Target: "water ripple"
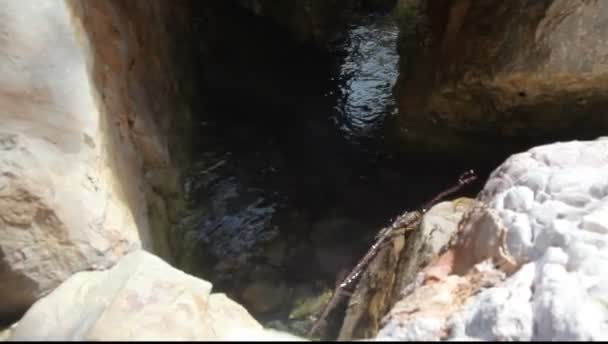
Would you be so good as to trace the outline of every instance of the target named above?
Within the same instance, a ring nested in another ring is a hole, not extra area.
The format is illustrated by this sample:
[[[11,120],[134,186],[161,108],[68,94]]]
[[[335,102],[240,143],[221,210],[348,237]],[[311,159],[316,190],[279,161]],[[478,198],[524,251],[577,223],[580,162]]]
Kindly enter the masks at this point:
[[[344,44],[341,48],[346,55],[340,69],[339,75],[341,96],[338,101],[336,119],[338,126],[348,138],[356,140],[360,138],[370,138],[378,132],[387,116],[391,114],[395,104],[392,95],[392,88],[398,76],[398,62],[397,43],[398,29],[392,16],[388,15],[383,18],[373,17],[368,18],[350,29]]]

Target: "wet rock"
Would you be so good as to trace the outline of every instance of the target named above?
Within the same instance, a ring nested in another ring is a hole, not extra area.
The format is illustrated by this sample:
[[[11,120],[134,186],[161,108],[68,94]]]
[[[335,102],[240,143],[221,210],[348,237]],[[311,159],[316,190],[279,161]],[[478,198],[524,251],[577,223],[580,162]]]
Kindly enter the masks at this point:
[[[171,267],[160,259],[144,251],[137,251],[126,256],[109,271],[81,272],[72,276],[52,293],[35,303],[12,331],[10,340],[91,340],[114,341],[150,340],[218,340],[295,338],[287,335],[266,332],[245,309],[222,294],[211,294],[211,283],[193,277]]]
[[[605,260],[608,238],[587,220],[606,217],[608,194],[604,192],[608,173],[608,137],[592,141],[571,141],[536,147],[526,152],[513,155],[492,173],[478,199],[483,204],[471,210],[448,250],[416,276],[416,280],[404,289],[402,301],[388,315],[377,339],[408,340],[482,340],[487,341],[510,340],[603,340],[608,338],[608,329],[605,325],[608,314],[605,310],[606,289]],[[572,194],[585,196],[588,202],[566,206],[555,200]],[[425,290],[436,296],[423,302]],[[530,179],[544,184],[543,188],[536,188]],[[442,307],[433,308],[433,300],[441,301]]]
[[[86,154],[81,155],[82,161],[72,161],[56,148],[40,140],[5,132],[0,134],[1,149],[0,160],[0,249],[2,278],[0,284],[0,294],[3,300],[0,310],[0,317],[14,315],[24,310],[39,297],[69,277],[72,272],[94,267],[99,268],[108,267],[129,251],[140,246],[137,229],[124,212],[101,190],[102,185],[87,163]],[[55,164],[69,164],[75,167],[68,170]],[[114,214],[116,218],[108,218],[107,212]]]
[[[428,2],[417,0],[399,0],[399,7],[402,18],[400,41],[401,70],[396,89],[404,138],[453,152],[462,149],[487,151],[514,146],[518,142],[538,142],[541,137],[555,136],[572,138],[575,133],[591,138],[605,131],[608,123],[602,114],[607,103],[605,81],[608,76],[605,60],[608,44],[603,38],[608,16],[608,3],[601,1],[556,0],[536,1],[519,0],[506,2],[455,0]]]

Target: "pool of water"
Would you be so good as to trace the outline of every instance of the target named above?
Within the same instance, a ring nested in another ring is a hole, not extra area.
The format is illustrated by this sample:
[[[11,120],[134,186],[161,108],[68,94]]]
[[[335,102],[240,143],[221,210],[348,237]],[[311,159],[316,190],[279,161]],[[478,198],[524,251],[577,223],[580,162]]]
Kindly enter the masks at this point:
[[[436,192],[453,183],[466,166],[444,160],[439,156],[412,157],[399,155],[387,129],[394,124],[395,106],[391,90],[398,75],[397,28],[390,13],[359,18],[350,25],[345,36],[327,53],[312,53],[310,48],[295,44],[276,27],[244,12],[238,23],[222,21],[224,9],[220,8],[201,25],[200,68],[204,76],[201,107],[195,130],[197,152],[194,166],[185,184],[193,211],[187,222],[196,268],[194,272],[213,283],[215,289],[226,293],[246,306],[251,313],[266,324],[280,324],[301,335],[311,318],[293,315],[294,306],[332,289],[340,273],[353,266],[371,244],[376,232],[404,210],[415,208]],[[203,37],[210,28],[222,31],[222,40]]]

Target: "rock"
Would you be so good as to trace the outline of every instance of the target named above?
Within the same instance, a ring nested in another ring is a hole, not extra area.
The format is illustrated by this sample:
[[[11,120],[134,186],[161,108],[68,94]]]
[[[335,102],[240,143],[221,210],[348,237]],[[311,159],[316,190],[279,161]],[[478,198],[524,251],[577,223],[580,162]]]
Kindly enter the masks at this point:
[[[416,276],[416,280],[403,290],[403,299],[390,312],[377,338],[399,340],[480,340],[489,341],[512,340],[539,341],[568,340],[605,340],[608,336],[606,301],[608,297],[608,280],[602,276],[606,275],[608,239],[600,224],[608,215],[608,191],[605,187],[608,176],[608,137],[592,141],[562,142],[536,147],[526,152],[513,155],[492,173],[478,199],[484,205],[473,208],[467,215],[461,230],[447,251]],[[567,199],[570,195],[581,195],[587,202],[566,205],[557,199]],[[434,307],[434,301],[440,302],[441,308]],[[424,292],[435,297],[426,298]]]
[[[403,288],[411,283],[415,280],[416,273],[429,264],[448,244],[450,239],[454,236],[458,229],[458,224],[466,213],[479,203],[473,199],[464,197],[449,201],[441,202],[430,209],[424,216],[417,231],[413,232],[403,252],[407,255],[399,267],[399,277],[394,288],[393,295],[393,302],[397,301]]]
[[[453,234],[457,232],[458,224],[465,212],[475,205],[475,201],[467,198],[461,198],[453,201],[439,203],[433,207],[425,214],[417,227],[412,230],[405,241],[402,235],[394,239],[389,247],[382,249],[369,265],[362,277],[350,301],[344,322],[340,333],[339,340],[349,340],[373,337],[379,332],[381,320],[384,316],[400,298],[400,291],[413,281],[418,271],[432,261],[448,243]]]
[[[123,203],[118,202],[96,172],[85,150],[78,154],[68,155],[59,148],[43,140],[5,131],[0,136],[2,151],[0,158],[0,241],[1,270],[0,295],[4,301],[0,308],[0,317],[10,316],[23,311],[39,297],[64,280],[73,272],[93,267],[100,268],[109,266],[127,252],[141,245],[133,218],[127,213]],[[9,124],[4,130],[12,129]]]
[[[179,340],[203,341],[208,340],[235,340],[239,339],[258,340],[297,339],[290,336],[264,330],[245,309],[222,294],[211,294],[211,283],[193,277],[173,268],[159,258],[140,250],[126,256],[110,270],[78,273],[74,275],[48,295],[34,304],[13,330],[10,340],[47,341],[54,340],[87,341],[92,340],[113,341],[162,340],[174,341]]]
[[[171,43],[173,35],[187,37],[187,25],[179,24],[188,12],[177,2],[160,1],[152,5],[144,1],[83,2],[36,0],[27,3],[0,0],[0,31],[2,35],[0,47],[0,167],[0,300],[0,322],[15,320],[36,300],[49,292],[76,271],[112,267],[124,254],[141,247],[155,251],[155,235],[162,239],[164,233],[150,231],[148,203],[143,175],[148,168],[180,169],[185,164],[180,147],[187,144],[188,132],[176,122],[188,126],[188,83],[183,81],[178,88],[174,83],[189,71],[189,52],[179,59],[180,48]],[[168,225],[165,215],[157,228],[166,232]],[[185,71],[172,70],[177,65]]]
[[[541,142],[540,138],[559,137],[571,139],[580,135],[590,138],[603,134],[608,126],[608,122],[602,114],[608,100],[606,96],[608,70],[604,58],[608,49],[608,41],[603,39],[608,15],[608,3],[601,1],[553,0],[537,2],[522,0],[503,2],[456,0],[429,2],[417,0],[399,0],[398,8],[402,18],[399,47],[401,59],[400,76],[396,90],[404,137],[437,149],[494,152],[498,149],[505,150],[520,149],[518,144]]]
[[[441,284],[437,283],[420,286],[397,303],[391,310],[389,314],[390,321],[386,324],[378,334],[377,339],[421,340],[434,341],[440,335],[445,335],[445,325],[447,318],[463,305],[471,295],[477,292],[486,283],[496,283],[501,280],[503,276],[494,270],[487,270],[481,267],[468,275],[462,277],[454,275],[447,277]],[[469,280],[474,280],[478,283],[470,283]]]

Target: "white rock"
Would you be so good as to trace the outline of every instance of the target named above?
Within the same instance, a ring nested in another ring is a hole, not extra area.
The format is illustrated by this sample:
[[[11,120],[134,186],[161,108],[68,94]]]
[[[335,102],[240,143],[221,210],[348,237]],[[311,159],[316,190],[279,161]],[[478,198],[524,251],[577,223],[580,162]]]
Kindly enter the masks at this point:
[[[608,204],[594,210],[589,214],[583,217],[582,224],[581,222],[580,228],[585,230],[597,232],[601,234],[608,234]]]
[[[470,301],[463,311],[465,329],[467,337],[488,341],[516,340],[520,341],[531,340],[533,331],[533,318],[532,309],[529,303],[531,292],[530,288],[534,277],[534,264],[527,264],[510,279],[498,286],[486,290]]]
[[[603,138],[593,141],[572,141],[536,147],[527,152],[514,155],[492,173],[478,199],[490,206],[486,213],[495,219],[473,222],[478,228],[469,230],[465,235],[473,233],[477,236],[470,239],[488,242],[485,248],[477,242],[469,240],[470,256],[479,258],[497,256],[497,253],[483,252],[489,248],[495,250],[501,247],[492,241],[501,240],[499,235],[485,232],[506,230],[506,245],[508,253],[520,264],[519,269],[504,281],[471,296],[462,307],[445,320],[445,314],[435,319],[445,331],[441,339],[520,340],[607,340],[608,335],[608,280],[604,276],[608,275],[608,163],[608,138]],[[382,330],[383,338],[395,334],[398,328],[410,328],[419,322],[415,312],[401,323],[390,323],[392,331]],[[420,340],[429,338],[428,332],[412,330],[407,339]],[[435,324],[422,309],[420,322]],[[457,255],[455,259],[470,259],[462,255]]]
[[[504,209],[500,214],[507,229],[507,236],[506,243],[510,254],[520,257],[523,260],[528,259],[531,253],[533,246],[534,235],[529,217],[523,214]]]
[[[47,341],[79,341],[83,340],[114,341],[166,340],[171,341],[184,340],[191,341],[214,340],[295,340],[296,337],[265,330],[244,308],[222,294],[211,294],[211,284],[186,274],[173,268],[159,258],[140,250],[126,256],[110,270],[76,273],[49,295],[35,303],[12,331],[10,340]]]
[[[518,186],[508,190],[505,194],[503,204],[504,208],[510,210],[518,212],[524,212],[529,210],[532,205],[534,196],[534,192],[527,187],[522,186]]]

